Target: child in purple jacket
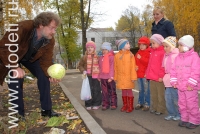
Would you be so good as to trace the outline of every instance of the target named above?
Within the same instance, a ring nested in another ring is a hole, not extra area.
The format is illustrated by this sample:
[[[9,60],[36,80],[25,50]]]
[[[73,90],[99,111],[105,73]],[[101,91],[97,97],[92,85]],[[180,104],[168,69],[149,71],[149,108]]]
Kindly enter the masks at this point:
[[[170,82],[173,87],[178,89],[178,104],[181,117],[181,121],[179,122],[179,126],[182,127],[186,127],[190,129],[193,129],[200,125],[200,111],[198,103],[198,90],[200,87],[199,88],[198,84],[200,81],[200,59],[198,55],[194,50],[193,45],[194,47],[194,38],[190,35],[186,35],[182,37],[181,37],[178,42],[179,46],[179,54],[175,59],[174,63],[170,72]]]
[[[99,79],[101,80],[102,96],[102,110],[106,110],[110,108],[111,106],[111,110],[115,110],[117,107],[117,98],[116,89],[116,85],[113,79],[114,75],[114,54],[112,50],[111,49],[111,43],[105,42],[102,45],[102,51],[103,55],[99,58],[99,69],[100,67]]]

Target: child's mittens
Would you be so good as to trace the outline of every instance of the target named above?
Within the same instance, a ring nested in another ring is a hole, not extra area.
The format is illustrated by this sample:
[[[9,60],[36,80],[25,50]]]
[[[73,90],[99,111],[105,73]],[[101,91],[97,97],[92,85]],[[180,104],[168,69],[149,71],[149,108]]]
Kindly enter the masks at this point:
[[[109,84],[112,80],[110,77],[108,80]]]
[[[83,71],[82,78],[83,79],[87,78],[86,77],[87,71]]]
[[[193,90],[193,88],[189,86],[187,86],[187,90],[189,91]]]
[[[86,75],[87,73],[87,71],[83,71],[83,74]]]
[[[141,55],[139,54],[138,53],[136,57],[139,59],[141,59]]]
[[[187,84],[187,90],[188,90],[190,91],[194,89],[195,85],[188,83]]]
[[[135,70],[138,71],[138,66],[137,67],[136,65]]]
[[[177,85],[177,80],[172,80],[172,78],[170,78],[170,83],[174,88],[178,88],[176,87]]]
[[[158,79],[159,82],[163,82],[163,79],[161,78]]]

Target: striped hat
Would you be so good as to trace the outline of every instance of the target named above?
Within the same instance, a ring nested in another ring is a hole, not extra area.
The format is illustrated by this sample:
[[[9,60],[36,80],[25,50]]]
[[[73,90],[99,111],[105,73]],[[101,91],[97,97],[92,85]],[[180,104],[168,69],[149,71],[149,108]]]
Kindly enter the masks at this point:
[[[164,43],[168,44],[171,48],[172,51],[176,46],[176,41],[177,43],[176,38],[177,37],[172,36],[168,36],[168,37],[164,39],[163,43]]]
[[[119,50],[123,49],[125,45],[129,42],[127,39],[119,39],[121,40],[116,40],[115,43],[118,47]]]

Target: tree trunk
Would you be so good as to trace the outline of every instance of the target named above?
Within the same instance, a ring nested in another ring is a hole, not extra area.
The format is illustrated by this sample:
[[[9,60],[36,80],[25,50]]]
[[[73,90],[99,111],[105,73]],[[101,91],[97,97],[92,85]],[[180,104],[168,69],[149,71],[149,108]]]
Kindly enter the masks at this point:
[[[82,41],[83,55],[85,54],[86,49],[85,45],[87,41],[86,35],[86,31],[88,27],[89,18],[90,14],[90,8],[91,0],[89,0],[88,11],[86,20],[85,21],[84,10],[84,5],[83,0],[80,0],[80,5],[81,19],[82,34]]]
[[[135,39],[134,35],[135,37],[134,32],[133,30],[129,31],[131,32],[131,36],[132,46],[134,49],[135,45]]]
[[[3,19],[3,4],[1,0],[0,3],[0,40],[4,34],[4,29],[3,31],[4,26]]]
[[[67,69],[69,67],[66,65],[68,65],[65,58],[62,57],[61,49],[59,40],[58,38],[59,49],[61,58],[62,58]],[[56,8],[58,12],[58,13],[60,17],[60,9],[58,5],[58,0],[56,0]],[[64,31],[63,24],[60,25],[63,38],[65,37]],[[57,37],[59,38],[59,34],[57,34],[58,36]],[[67,48],[66,47],[66,49],[67,49]]]
[[[68,62],[68,67],[69,69],[73,69],[72,61],[70,59]]]
[[[139,27],[140,37],[144,36],[142,34],[142,32],[143,31],[140,24]]]
[[[85,49],[86,39],[86,33],[85,24],[84,13],[84,9],[83,0],[80,0],[80,6],[81,16],[81,20],[82,34],[82,41],[83,55],[84,55],[86,48]]]

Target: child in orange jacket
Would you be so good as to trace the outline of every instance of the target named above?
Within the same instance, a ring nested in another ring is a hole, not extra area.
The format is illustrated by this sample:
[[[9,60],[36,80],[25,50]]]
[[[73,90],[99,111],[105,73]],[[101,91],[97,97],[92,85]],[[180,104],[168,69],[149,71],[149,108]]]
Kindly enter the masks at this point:
[[[122,91],[123,106],[121,109],[122,112],[126,112],[125,111],[128,113],[132,112],[134,108],[133,106],[134,102],[133,103],[134,98],[132,90],[134,87],[134,81],[137,80],[137,76],[135,68],[135,58],[133,54],[131,53],[130,49],[130,45],[128,40],[126,39],[123,39],[116,41],[117,46],[118,44],[119,52],[115,55],[114,64],[114,79],[116,82],[117,89],[123,90]]]

